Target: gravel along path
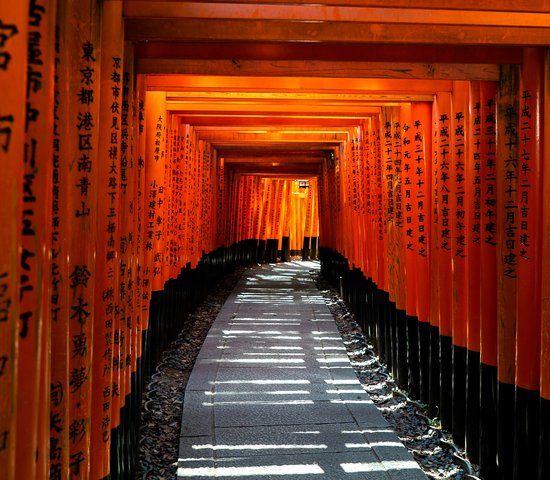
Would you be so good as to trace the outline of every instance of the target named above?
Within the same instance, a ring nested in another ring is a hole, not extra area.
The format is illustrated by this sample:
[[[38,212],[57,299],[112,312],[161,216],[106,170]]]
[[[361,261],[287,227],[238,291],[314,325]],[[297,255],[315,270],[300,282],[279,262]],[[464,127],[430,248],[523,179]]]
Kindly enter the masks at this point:
[[[405,393],[397,388],[386,368],[373,352],[373,348],[334,289],[321,277],[319,271],[312,270],[311,275],[333,315],[357,375],[364,388],[403,442],[419,463],[430,479],[476,480],[477,469],[464,460],[464,453],[449,441],[450,436],[437,427],[437,422],[426,417],[426,410],[421,404],[409,400]],[[188,329],[177,337],[163,356],[145,391],[142,406],[140,452],[141,469],[136,480],[176,480],[179,439],[184,390],[197,355],[213,321],[245,269],[241,268],[226,277],[190,316]]]

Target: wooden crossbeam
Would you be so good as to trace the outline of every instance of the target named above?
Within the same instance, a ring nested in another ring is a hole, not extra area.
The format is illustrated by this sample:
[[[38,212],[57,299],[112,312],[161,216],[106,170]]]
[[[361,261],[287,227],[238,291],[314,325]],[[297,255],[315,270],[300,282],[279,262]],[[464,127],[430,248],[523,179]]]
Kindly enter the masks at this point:
[[[433,0],[321,0],[314,3],[318,5],[372,7],[412,9],[424,8],[435,11],[440,10],[464,10],[510,12],[535,12],[546,13],[550,12],[550,0],[485,0],[481,2],[477,0],[447,0],[443,2],[437,2]],[[142,4],[178,2],[182,0],[124,0],[125,13],[129,12],[129,8],[138,8]],[[290,4],[299,6],[312,4],[311,0],[261,0],[262,5]],[[245,5],[259,5],[258,0],[232,0],[231,3]],[[201,0],[205,4],[214,4],[227,3],[227,0]]]
[[[528,27],[548,27],[548,19],[546,13],[529,11],[503,11],[472,9],[461,6],[460,10],[445,8],[406,8],[387,5],[374,7],[366,5],[328,5],[310,3],[306,5],[288,3],[280,4],[267,2],[245,3],[223,1],[214,3],[206,2],[190,2],[157,1],[153,2],[126,2],[124,13],[127,18],[136,17],[222,19],[240,20],[261,18],[268,20],[303,22],[326,22],[333,23],[336,18],[339,22],[362,23],[383,23],[437,25]]]
[[[261,76],[255,76],[189,75],[147,75],[147,90],[172,91],[219,92],[267,92],[308,93],[342,93],[351,94],[356,93],[375,92],[379,94],[433,94],[439,92],[451,92],[453,87],[453,82],[448,80],[434,80],[427,82],[423,80],[411,79],[384,79],[303,77],[277,77],[275,82],[271,77]]]
[[[224,60],[140,59],[136,62],[138,73],[161,74],[178,74],[244,76],[268,76],[272,77],[297,76],[301,77],[364,78],[420,79],[453,80],[460,79],[471,80],[487,80],[494,81],[498,80],[499,69],[497,64],[412,63],[379,62],[303,61],[298,60],[290,61]]]
[[[508,45],[541,46],[550,44],[550,30],[549,26],[511,25],[471,25],[411,23],[361,22],[324,21],[269,20],[261,19],[228,19],[168,18],[149,17],[145,18],[127,18],[125,24],[126,37],[132,41],[239,41],[248,42],[253,41],[358,43],[371,44],[381,43],[398,44],[406,43],[452,45]],[[544,13],[546,21],[549,17]]]

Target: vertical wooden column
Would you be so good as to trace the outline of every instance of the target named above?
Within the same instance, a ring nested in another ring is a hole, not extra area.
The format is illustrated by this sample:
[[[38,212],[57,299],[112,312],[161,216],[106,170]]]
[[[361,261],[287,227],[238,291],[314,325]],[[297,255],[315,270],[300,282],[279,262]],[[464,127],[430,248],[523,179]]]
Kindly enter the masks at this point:
[[[439,285],[439,327],[440,375],[440,415],[443,428],[452,431],[452,308],[453,302],[445,299],[452,299],[452,260],[452,226],[454,211],[453,205],[455,192],[453,190],[454,181],[451,171],[454,133],[452,129],[452,120],[451,97],[450,93],[439,93],[437,97],[438,109],[437,127],[438,133],[438,166],[435,189],[437,189],[438,201],[438,222],[437,226],[438,234],[438,258],[437,281]]]
[[[136,242],[137,250],[136,289],[138,301],[140,305],[140,320],[142,332],[142,342],[145,343],[148,330],[149,312],[151,292],[151,286],[149,274],[149,265],[147,262],[147,254],[145,232],[145,227],[147,219],[147,203],[145,197],[145,173],[146,141],[145,104],[146,94],[145,77],[138,74],[136,82],[136,105],[134,106],[136,119],[135,132],[136,139],[137,173],[136,185],[137,191],[136,214]],[[142,357],[142,364],[145,369],[145,365],[147,352],[141,351]]]
[[[480,458],[479,462],[482,475],[492,479],[497,475],[496,452],[497,435],[496,431],[497,375],[497,286],[497,223],[499,219],[499,213],[497,209],[497,160],[496,139],[497,123],[496,100],[496,83],[480,82],[481,124],[481,182],[482,192],[481,215],[480,278],[480,351],[481,371],[480,394]]]
[[[516,457],[515,461],[516,475],[537,478],[538,449],[528,446],[538,438],[539,423],[541,323],[541,263],[540,246],[542,241],[540,223],[541,205],[542,147],[541,140],[543,88],[543,73],[544,57],[541,49],[526,48],[520,74],[519,120],[517,170],[518,201],[517,220],[517,312],[516,335],[516,417],[515,431],[517,446],[515,450]]]
[[[0,194],[2,201],[0,216],[3,227],[3,233],[0,237],[0,392],[0,478],[12,480],[20,478],[16,472],[16,441],[19,416],[29,420],[25,412],[18,409],[18,359],[20,324],[19,314],[20,248],[22,240],[21,233],[23,161],[25,149],[25,132],[26,120],[25,103],[27,60],[27,37],[29,6],[28,2],[23,1],[12,5],[4,10],[0,22],[0,88],[2,92],[9,92],[9,95],[4,95],[0,107],[0,163],[4,171],[0,177]],[[35,466],[33,451],[23,451],[17,454],[18,459],[22,457],[27,465],[26,473],[32,474]],[[27,432],[31,437],[26,441],[32,441],[33,432]],[[21,427],[32,428],[31,425]]]
[[[467,191],[471,186],[472,179],[467,176],[467,168],[470,147],[467,143],[469,122],[469,82],[455,81],[453,85],[452,104],[452,154],[450,162],[451,206],[452,211],[450,216],[451,226],[452,285],[452,326],[453,348],[452,360],[453,394],[453,439],[459,446],[464,446],[465,428],[466,383],[466,354],[468,311],[467,262],[470,239],[467,196]]]
[[[514,455],[514,423],[509,420],[515,417],[515,356],[517,307],[516,309],[518,264],[518,231],[519,223],[517,195],[518,191],[518,114],[519,72],[517,66],[502,66],[497,102],[498,127],[497,134],[497,208],[501,221],[499,222],[497,254],[497,295],[498,345],[497,356],[498,378],[497,404],[498,420],[497,457],[500,477],[504,480],[513,478],[514,467],[513,463]]]
[[[439,180],[441,159],[439,153],[439,109],[438,102],[434,101],[432,107],[432,160],[430,181],[431,191],[430,203],[432,216],[430,243],[430,273],[430,309],[430,366],[429,395],[430,415],[436,415],[441,400],[440,391],[440,376],[441,364],[439,351],[440,307],[439,260],[440,245],[439,245],[441,216],[440,211],[441,207],[440,203]]]
[[[479,451],[480,367],[480,279],[480,255],[482,236],[482,217],[481,212],[483,199],[482,188],[482,150],[485,138],[482,132],[482,113],[479,82],[470,82],[469,122],[467,128],[467,142],[469,149],[467,160],[466,175],[468,182],[468,186],[466,194],[466,204],[468,208],[468,236],[467,280],[466,285],[468,302],[467,309],[467,354],[465,422],[465,445],[468,456],[473,462],[479,463]]]
[[[174,114],[172,117],[173,130],[175,138],[175,146],[173,149],[173,170],[174,178],[173,193],[175,214],[174,217],[175,230],[174,261],[174,271],[173,273],[176,277],[184,266],[183,261],[183,202],[183,189],[182,170],[184,154],[184,147],[180,121]]]
[[[224,200],[225,196],[225,162],[223,157],[216,158],[217,188],[215,192],[216,202],[216,244],[222,246],[226,247],[226,240],[223,234],[224,230],[223,221],[227,206]],[[267,234],[269,239],[269,228]]]
[[[190,213],[192,209],[190,206],[190,192],[192,191],[190,183],[191,158],[190,145],[190,125],[181,125],[181,131],[183,144],[182,146],[184,155],[183,156],[182,172],[183,190],[183,210],[182,214],[183,234],[183,258],[186,265],[190,260],[190,250],[191,252],[189,231],[190,225]]]
[[[118,0],[109,0],[104,3],[102,17],[100,100],[98,149],[99,153],[97,194],[98,194],[96,230],[97,240],[95,266],[97,278],[96,285],[93,348],[94,358],[92,370],[93,385],[92,390],[91,445],[91,478],[103,478],[109,475],[111,436],[111,427],[116,428],[118,424],[111,424],[113,413],[112,397],[113,371],[113,344],[115,324],[115,313],[119,308],[118,271],[120,226],[121,222],[119,206],[120,198],[120,110],[122,91],[122,2]]]
[[[145,198],[147,213],[147,219],[145,229],[145,248],[149,253],[148,264],[152,269],[152,291],[161,291],[164,283],[163,274],[163,256],[164,238],[163,234],[164,200],[165,140],[166,117],[165,100],[165,93],[148,91],[146,95],[145,107],[146,122],[147,126],[146,133],[145,186]]]
[[[417,288],[417,253],[419,248],[418,215],[418,205],[416,199],[415,167],[414,148],[414,130],[411,104],[405,104],[401,107],[403,127],[402,143],[403,147],[403,216],[405,239],[406,303],[407,325],[407,338],[406,343],[408,352],[406,361],[409,371],[408,388],[413,398],[420,398],[420,361],[419,338],[419,328],[417,312],[417,301],[418,291],[423,287]]]
[[[60,221],[67,236],[66,240],[68,263],[68,278],[63,281],[62,292],[68,296],[67,312],[69,327],[63,334],[69,337],[68,386],[69,418],[67,424],[60,426],[68,436],[69,452],[69,477],[87,477],[90,473],[90,429],[91,407],[93,325],[96,271],[94,265],[97,210],[96,206],[98,182],[98,141],[100,81],[99,9],[94,1],[79,2],[60,1],[58,18],[59,40],[59,141],[61,203]]]
[[[394,179],[395,172],[393,142],[393,112],[391,107],[383,107],[381,116],[382,140],[381,172],[382,180],[384,239],[384,252],[387,280],[387,288],[382,287],[387,295],[383,303],[386,307],[381,317],[384,324],[385,333],[381,336],[385,341],[385,359],[389,368],[395,376],[397,367],[395,341],[396,336],[395,327],[395,296],[397,279],[396,278],[396,266],[397,256],[395,250],[395,212]]]
[[[128,234],[126,239],[122,238],[120,242],[120,250],[128,256],[128,264],[126,280],[127,318],[127,324],[130,335],[130,339],[126,361],[128,369],[129,391],[129,408],[127,418],[127,448],[126,452],[129,476],[136,475],[139,464],[139,440],[142,380],[139,359],[141,355],[141,342],[142,330],[137,286],[138,282],[138,246],[137,241],[139,236],[137,212],[138,196],[138,154],[136,128],[137,119],[135,114],[137,110],[133,47],[129,41],[124,44],[124,57],[122,81],[122,89],[120,117],[120,140],[122,193],[129,199],[126,203],[127,207]]]
[[[420,387],[420,400],[429,403],[430,351],[430,265],[431,253],[430,249],[431,211],[431,148],[432,144],[431,125],[432,106],[428,103],[413,103],[412,108],[413,136],[413,160],[412,191],[414,196],[412,200],[413,208],[416,218],[413,222],[417,229],[416,233],[417,237],[416,281],[418,286],[416,293],[416,309],[419,323]]]
[[[384,139],[384,132],[382,128],[382,120],[381,115],[373,118],[372,132],[371,141],[373,160],[373,187],[375,198],[373,209],[373,219],[375,231],[376,249],[376,276],[375,280],[378,288],[376,301],[377,307],[377,327],[378,349],[381,358],[386,359],[390,357],[391,350],[386,350],[386,344],[385,339],[388,334],[386,326],[384,306],[387,300],[388,284],[389,286],[387,264],[388,260],[387,251],[387,240],[384,234],[385,229],[384,172],[383,158],[382,154]]]
[[[20,288],[19,381],[19,412],[25,412],[25,422],[35,422],[35,432],[20,432],[28,439],[31,434],[36,436],[35,448],[37,453],[35,479],[47,479],[49,473],[50,387],[50,293],[49,270],[51,231],[50,212],[42,206],[51,204],[51,186],[52,176],[51,165],[53,150],[53,117],[51,113],[53,109],[55,26],[55,2],[31,2],[28,20],[26,131],[22,197],[22,221],[21,225],[22,241]],[[34,407],[27,402],[36,402]]]
[[[542,261],[542,294],[541,331],[542,335],[540,377],[541,384],[540,393],[540,409],[541,415],[539,431],[539,459],[538,480],[542,480],[550,476],[550,262]],[[541,255],[543,259],[548,259],[550,254],[550,176],[547,167],[543,164],[542,205],[542,233],[542,240]],[[550,112],[550,50],[546,48],[544,67],[543,102],[543,112]],[[547,113],[542,119],[542,134],[544,139],[550,139],[550,117]],[[543,158],[550,158],[550,142],[546,140],[543,144]]]
[[[403,167],[404,148],[403,141],[406,121],[403,117],[403,106],[392,112],[394,172],[394,235],[393,235],[395,259],[395,334],[396,364],[397,382],[405,389],[408,383],[407,338],[407,332],[406,299],[407,295],[406,286],[406,243],[404,227],[404,194],[403,181],[404,176]]]
[[[67,333],[69,329],[68,298],[66,291],[68,287],[68,254],[67,235],[68,223],[61,221],[65,213],[67,183],[62,182],[61,139],[62,126],[60,122],[61,98],[61,86],[59,82],[60,66],[60,45],[58,32],[55,39],[55,50],[53,124],[52,185],[51,224],[51,246],[52,252],[50,268],[51,295],[50,300],[51,332],[50,408],[49,469],[50,477],[65,479],[69,477],[69,439],[66,433],[68,427],[69,409],[69,339]]]

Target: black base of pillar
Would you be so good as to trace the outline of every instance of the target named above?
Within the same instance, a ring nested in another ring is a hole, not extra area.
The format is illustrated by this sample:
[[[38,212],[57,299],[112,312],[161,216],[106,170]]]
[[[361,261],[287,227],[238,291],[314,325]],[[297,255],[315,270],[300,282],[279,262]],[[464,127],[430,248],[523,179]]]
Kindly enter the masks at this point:
[[[286,262],[290,261],[290,237],[286,236],[282,236],[282,240],[281,261]]]
[[[305,236],[303,240],[302,253],[302,259],[305,260],[309,260],[311,257],[311,237],[307,237]]]
[[[441,398],[440,392],[441,386],[440,372],[441,368],[439,338],[439,331],[438,327],[430,325],[430,372],[429,413],[431,417],[439,416],[439,409]]]
[[[480,434],[480,356],[479,352],[467,350],[467,379],[466,402],[466,421],[465,442],[466,452],[469,459],[474,463],[479,464],[479,450],[480,444],[479,440]]]
[[[464,447],[465,443],[466,404],[466,359],[467,351],[465,347],[453,345],[453,387],[452,391],[453,395],[452,401],[453,403],[452,434],[453,440],[459,447]]]
[[[451,431],[453,430],[453,425],[452,421],[453,413],[453,393],[452,388],[453,384],[452,379],[453,372],[452,357],[452,337],[441,335],[440,339],[440,413],[441,425],[444,430]]]
[[[526,478],[531,478],[536,479],[538,474],[538,462],[539,448],[532,448],[539,443],[540,416],[540,395],[538,391],[528,390],[520,387],[516,387],[515,410],[515,439],[516,443],[515,452],[515,460],[514,462],[516,479]]]
[[[497,415],[496,411],[497,399],[497,367],[480,363],[481,380],[480,385],[480,422],[479,426],[480,456],[479,460],[481,477],[485,480],[498,480],[497,451]]]
[[[397,375],[396,377],[399,387],[406,390],[408,387],[408,372],[409,368],[407,356],[407,316],[405,310],[396,309],[395,313],[396,323],[396,369]]]
[[[420,399],[420,374],[420,354],[419,331],[419,322],[416,316],[407,316],[407,347],[408,377],[408,388],[410,396],[414,399]]]
[[[385,349],[386,355],[385,359],[388,370],[395,376],[395,368],[394,370],[395,362],[395,350],[394,346],[395,332],[395,318],[394,314],[395,310],[395,304],[389,301],[389,294],[387,294],[386,299],[384,315],[383,320],[385,324]]]
[[[418,325],[419,344],[420,354],[419,358],[420,366],[420,388],[419,386],[420,394],[420,400],[427,405],[430,401],[430,333],[430,324],[427,322],[420,322],[419,320]]]
[[[550,479],[550,400],[540,398],[540,417],[539,440],[540,449],[539,450],[539,465],[538,480]]]
[[[257,262],[260,263],[265,263],[266,259],[266,240],[260,240],[258,241],[257,254]]]
[[[389,337],[389,330],[387,327],[386,315],[387,309],[387,294],[381,290],[377,290],[376,294],[377,310],[376,316],[377,330],[377,341],[378,339],[377,348],[380,359],[385,362],[389,356],[387,352],[392,350],[386,350],[386,343]]]
[[[515,424],[514,420],[515,414],[515,386],[511,384],[506,384],[498,381],[497,388],[497,461],[501,480],[513,480],[514,476],[514,436]]]

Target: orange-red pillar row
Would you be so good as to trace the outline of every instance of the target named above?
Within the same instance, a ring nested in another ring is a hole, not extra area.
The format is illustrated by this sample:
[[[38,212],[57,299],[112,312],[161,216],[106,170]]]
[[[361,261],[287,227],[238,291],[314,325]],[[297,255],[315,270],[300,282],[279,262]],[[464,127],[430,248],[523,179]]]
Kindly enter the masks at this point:
[[[23,162],[25,148],[26,103],[27,36],[29,7],[28,2],[23,1],[15,4],[1,14],[0,27],[4,40],[0,48],[0,88],[2,92],[11,92],[4,96],[0,109],[0,163],[4,171],[0,178],[0,194],[2,201],[0,216],[3,227],[3,233],[0,237],[0,392],[0,479],[13,480],[20,477],[15,474],[17,423],[18,416],[26,417],[26,412],[18,410],[18,358],[20,325],[19,312],[20,258],[21,232]],[[35,464],[33,451],[23,450],[18,458],[22,456],[31,475]],[[26,432],[32,436],[35,432]],[[31,437],[26,442],[33,442]]]

